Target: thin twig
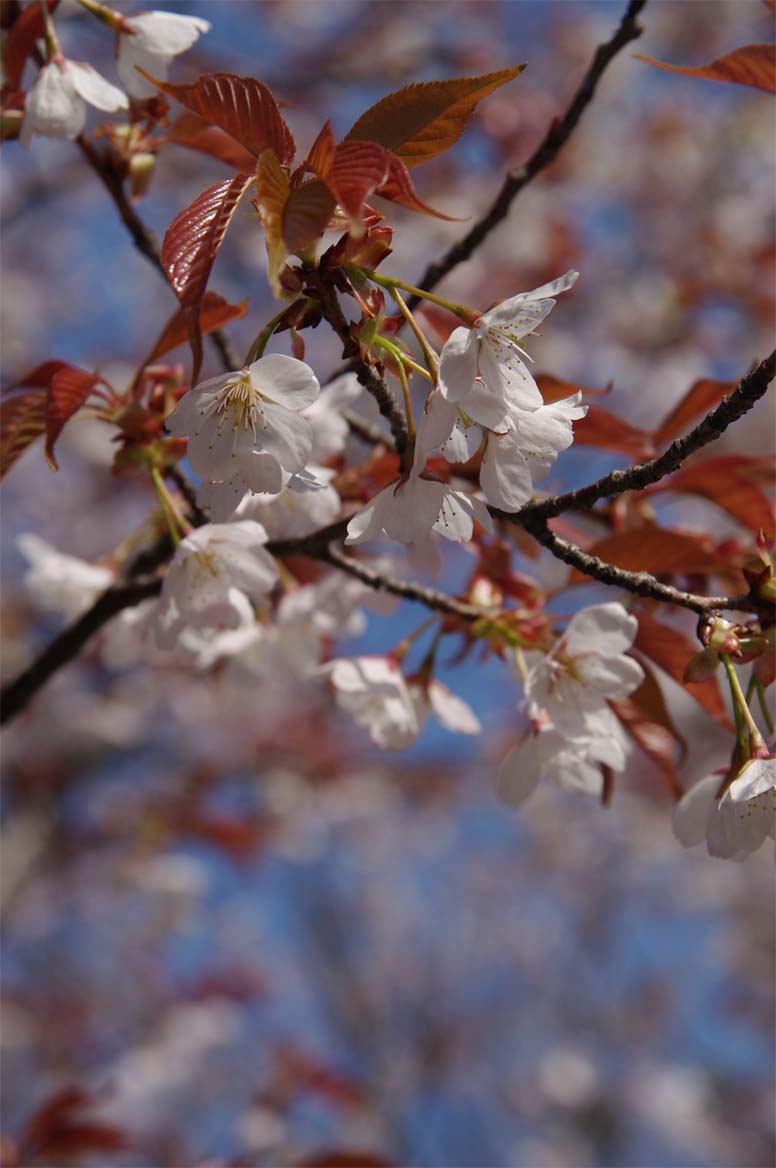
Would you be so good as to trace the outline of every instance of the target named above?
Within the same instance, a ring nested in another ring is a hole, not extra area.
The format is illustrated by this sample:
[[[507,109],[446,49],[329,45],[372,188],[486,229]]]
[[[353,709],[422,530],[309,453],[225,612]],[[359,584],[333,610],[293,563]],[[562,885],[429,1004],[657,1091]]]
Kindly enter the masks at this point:
[[[522,166],[508,173],[496,198],[488,212],[439,260],[429,265],[417,285],[429,292],[459,264],[469,259],[480,244],[507,215],[516,197],[536,176],[553,162],[575,129],[584,111],[594,97],[600,79],[609,63],[624,46],[638,38],[643,31],[636,19],[647,0],[631,0],[618,28],[609,41],[599,46],[583,79],[563,117],[552,122],[544,138],[528,161]],[[411,310],[419,304],[420,298],[413,296],[407,302]]]
[[[330,544],[328,547],[314,554],[314,558],[331,565],[352,576],[372,588],[388,592],[398,597],[419,602],[432,610],[453,615],[468,621],[480,620],[484,615],[483,611],[449,596],[435,589],[389,577],[361,563]]]
[[[623,470],[615,470],[589,485],[563,494],[527,504],[517,512],[509,513],[490,507],[490,512],[496,518],[526,525],[529,520],[544,520],[574,509],[588,509],[601,499],[616,496],[628,491],[637,491],[659,481],[680,467],[690,455],[717,439],[733,423],[750,410],[764,394],[776,374],[776,349],[771,354],[752,369],[709,415],[683,437],[676,440],[659,457]]]
[[[541,520],[532,520],[525,524],[525,529],[557,558],[578,569],[587,576],[611,586],[619,587],[636,595],[687,608],[701,614],[720,610],[751,611],[752,599],[748,594],[729,597],[707,597],[685,592],[663,583],[647,572],[635,572],[619,568],[585,552],[576,545],[558,536]]]

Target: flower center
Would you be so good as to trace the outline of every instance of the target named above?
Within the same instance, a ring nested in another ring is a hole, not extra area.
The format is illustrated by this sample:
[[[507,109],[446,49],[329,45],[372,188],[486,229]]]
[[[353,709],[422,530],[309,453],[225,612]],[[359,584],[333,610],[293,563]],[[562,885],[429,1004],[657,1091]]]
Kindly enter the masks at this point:
[[[218,396],[217,412],[222,415],[223,419],[230,418],[234,430],[243,429],[252,433],[255,440],[258,421],[264,430],[269,427],[264,416],[262,395],[252,384],[249,373],[245,370],[226,380]]]

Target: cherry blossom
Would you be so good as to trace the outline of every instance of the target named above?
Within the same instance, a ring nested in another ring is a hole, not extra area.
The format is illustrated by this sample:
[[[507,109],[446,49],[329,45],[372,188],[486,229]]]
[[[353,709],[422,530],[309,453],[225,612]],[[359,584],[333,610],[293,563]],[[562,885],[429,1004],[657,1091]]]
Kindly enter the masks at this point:
[[[544,710],[559,732],[568,739],[598,739],[613,734],[617,721],[607,702],[629,695],[643,680],[643,671],[637,662],[623,654],[632,646],[638,626],[637,620],[616,601],[585,608],[574,615],[554,649],[534,664],[525,681],[525,692],[528,709],[532,716]]]
[[[197,17],[160,11],[150,11],[123,19],[117,47],[117,70],[120,78],[130,96],[141,98],[153,97],[158,91],[136,71],[138,66],[159,80],[167,79],[169,64],[173,58],[191,48],[201,34],[209,32],[211,26],[210,22]]]
[[[84,130],[87,114],[87,104],[106,112],[114,112],[128,108],[128,97],[88,64],[68,60],[58,57],[42,67],[25,101],[25,110],[19,137],[20,144],[28,146],[33,134],[54,138],[75,139]]]
[[[167,430],[176,437],[189,437],[188,457],[194,471],[210,483],[230,483],[234,500],[233,510],[246,490],[276,494],[286,485],[289,476],[304,469],[312,450],[312,430],[300,413],[316,400],[320,386],[309,366],[295,358],[274,354],[260,358],[246,369],[209,379],[190,390],[181,400],[166,422]]]
[[[278,570],[275,561],[263,547],[267,537],[264,528],[252,519],[225,524],[209,524],[195,530],[179,544],[165,576],[156,628],[157,643],[163,648],[170,648],[177,644],[184,626],[191,625],[194,629],[211,628],[235,628],[244,623],[244,606],[241,593],[255,601],[265,598],[278,581]]]
[[[403,749],[417,738],[420,728],[413,700],[397,663],[389,658],[364,656],[348,659],[342,658],[334,660],[321,668],[321,675],[328,678],[334,689],[338,705],[353,717],[357,724],[367,729],[373,742],[382,748]]]
[[[603,789],[602,763],[615,771],[622,771],[626,763],[627,753],[626,741],[621,728],[615,719],[611,734],[604,737],[567,739],[547,722],[537,726],[520,742],[509,751],[502,762],[498,772],[497,787],[500,798],[513,806],[521,806],[536,789],[543,778],[551,779],[566,791],[600,797]]]
[[[533,332],[555,306],[554,296],[571,288],[579,275],[573,270],[556,280],[532,291],[507,299],[480,316],[472,328],[460,327],[454,330],[443,347],[440,359],[439,380],[440,391],[449,401],[460,405],[468,417],[492,429],[498,428],[503,419],[515,409],[536,409],[543,404],[542,396],[524,361],[525,354],[520,344],[521,339]]]
[[[725,774],[717,773],[707,776],[687,791],[675,808],[673,819],[674,835],[688,849],[705,841],[710,856],[741,861],[759,848],[768,836],[776,839],[776,758],[752,759],[740,769],[729,786]]]
[[[69,619],[76,617],[89,608],[103,591],[113,583],[114,575],[112,570],[104,566],[91,563],[59,551],[37,535],[27,532],[18,537],[17,544],[30,565],[24,579],[24,585],[30,594],[43,609],[60,614]]]
[[[489,532],[493,531],[492,521],[484,503],[475,497],[456,490],[448,484],[425,477],[413,470],[407,478],[384,489],[349,521],[346,544],[358,544],[383,534],[402,543],[409,544],[426,540],[432,530],[450,541],[468,541],[472,538],[474,520]]]

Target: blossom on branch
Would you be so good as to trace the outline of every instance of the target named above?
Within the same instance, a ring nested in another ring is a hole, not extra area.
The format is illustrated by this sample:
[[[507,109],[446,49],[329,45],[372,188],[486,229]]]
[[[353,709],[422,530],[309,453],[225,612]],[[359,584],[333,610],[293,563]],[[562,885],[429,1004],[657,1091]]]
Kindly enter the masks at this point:
[[[156,96],[157,90],[136,71],[138,66],[160,80],[166,80],[170,63],[174,57],[190,49],[201,34],[210,31],[211,23],[198,17],[160,11],[153,11],[123,18],[117,46],[117,72],[127,91],[132,97],[145,98]]]
[[[114,582],[114,572],[105,566],[97,565],[59,551],[40,537],[30,532],[24,532],[18,538],[16,543],[30,565],[24,579],[24,586],[35,600],[44,610],[60,614],[68,619],[76,618],[91,607],[101,593]]]
[[[235,500],[225,513],[230,514],[247,490],[276,494],[287,484],[289,476],[303,470],[311,454],[313,438],[310,425],[300,413],[318,398],[319,383],[309,366],[295,358],[274,354],[259,359],[247,368],[209,379],[188,391],[166,421],[167,430],[175,437],[189,437],[188,457],[194,471],[207,482],[231,484],[225,493]],[[217,504],[222,512],[225,505],[219,496]]]
[[[776,757],[750,759],[736,774],[728,786],[728,777],[717,773],[707,776],[686,792],[675,808],[673,819],[674,835],[687,849],[705,841],[710,856],[741,861],[759,848],[768,836],[776,840]]]
[[[494,430],[515,409],[530,410],[539,408],[543,403],[541,393],[525,363],[521,339],[533,332],[555,306],[554,295],[572,288],[579,274],[572,270],[560,278],[533,291],[507,299],[480,316],[472,328],[460,327],[454,330],[443,347],[440,358],[439,379],[440,391],[448,401],[459,404],[470,419]]]
[[[26,96],[25,109],[19,137],[21,145],[28,146],[33,134],[54,138],[75,139],[84,130],[87,114],[87,104],[106,112],[114,112],[128,108],[128,97],[88,64],[57,58],[42,67],[32,88]]]
[[[623,770],[627,759],[626,741],[619,725],[615,720],[610,737],[568,739],[547,723],[536,727],[520,742],[510,750],[502,762],[498,772],[497,787],[500,798],[515,807],[522,805],[536,789],[543,778],[551,779],[566,791],[594,796],[600,798],[603,790],[602,764],[617,772]]]
[[[353,717],[357,724],[367,729],[373,742],[383,748],[402,749],[410,745],[418,736],[420,727],[412,698],[398,664],[390,658],[365,656],[349,659],[337,659],[322,667],[319,673],[329,679],[334,689],[338,705]]]

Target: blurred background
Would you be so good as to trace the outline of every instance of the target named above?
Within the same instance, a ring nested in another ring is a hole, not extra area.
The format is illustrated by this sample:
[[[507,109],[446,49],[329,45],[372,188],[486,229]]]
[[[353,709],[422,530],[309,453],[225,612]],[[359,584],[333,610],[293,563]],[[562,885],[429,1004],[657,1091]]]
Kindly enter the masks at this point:
[[[667,1168],[771,1164],[773,1154],[772,857],[763,851],[741,866],[682,851],[670,832],[671,795],[647,760],[636,756],[608,808],[543,788],[521,814],[497,803],[493,774],[521,725],[518,689],[502,664],[471,661],[442,673],[483,720],[483,737],[463,740],[430,725],[413,749],[380,754],[319,689],[236,682],[168,664],[108,670],[97,645],[60,674],[4,736],[2,1033],[5,1159],[32,1122],[50,1141],[33,1163],[119,1166],[414,1165],[436,1168]],[[698,377],[737,378],[772,346],[774,113],[765,93],[658,72],[625,52],[616,59],[561,159],[518,198],[508,219],[440,289],[478,309],[576,267],[582,275],[530,347],[538,368],[583,386],[611,387],[606,408],[649,429]],[[172,67],[175,82],[218,68],[261,78],[282,102],[301,152],[329,115],[339,137],[375,99],[412,81],[492,71],[526,60],[525,74],[485,101],[459,144],[414,174],[420,198],[453,215],[478,218],[490,205],[506,169],[522,164],[571,97],[595,49],[617,26],[625,4],[579,0],[549,3],[190,0],[179,11],[209,19],[213,30]],[[101,371],[121,387],[176,306],[172,293],[127,239],[115,210],[73,144],[35,139],[29,151],[7,144],[0,179],[3,209],[3,385],[54,356]],[[111,476],[108,428],[77,420],[63,433],[56,479],[33,447],[3,486],[5,676],[14,675],[62,624],[26,592],[18,534],[32,530],[65,552],[97,560],[132,533],[154,502],[143,482]],[[679,64],[704,64],[740,45],[773,39],[767,7],[755,0],[648,3],[637,51]],[[233,302],[250,297],[250,316],[229,329],[240,352],[276,308],[266,283],[263,241],[247,206],[234,221],[210,285]],[[160,236],[176,212],[227,171],[216,161],[174,145],[162,151],[140,215]],[[388,209],[395,249],[384,270],[411,282],[467,227]],[[690,748],[682,779],[688,785],[725,762],[726,738],[668,678],[662,680]],[[110,34],[74,4],[62,3],[55,18],[66,52],[115,78]],[[387,650],[423,616],[406,604],[336,648],[346,653]],[[684,499],[663,517],[722,539],[741,535],[733,520],[707,502]],[[769,453],[773,425],[765,402],[723,438],[718,452]],[[617,456],[580,447],[555,466],[549,488],[573,485],[618,465]],[[339,360],[338,345],[320,329],[306,335],[308,359],[323,377]],[[528,569],[545,583],[558,579],[558,564],[540,559]],[[576,589],[574,606],[600,597],[593,587]]]

